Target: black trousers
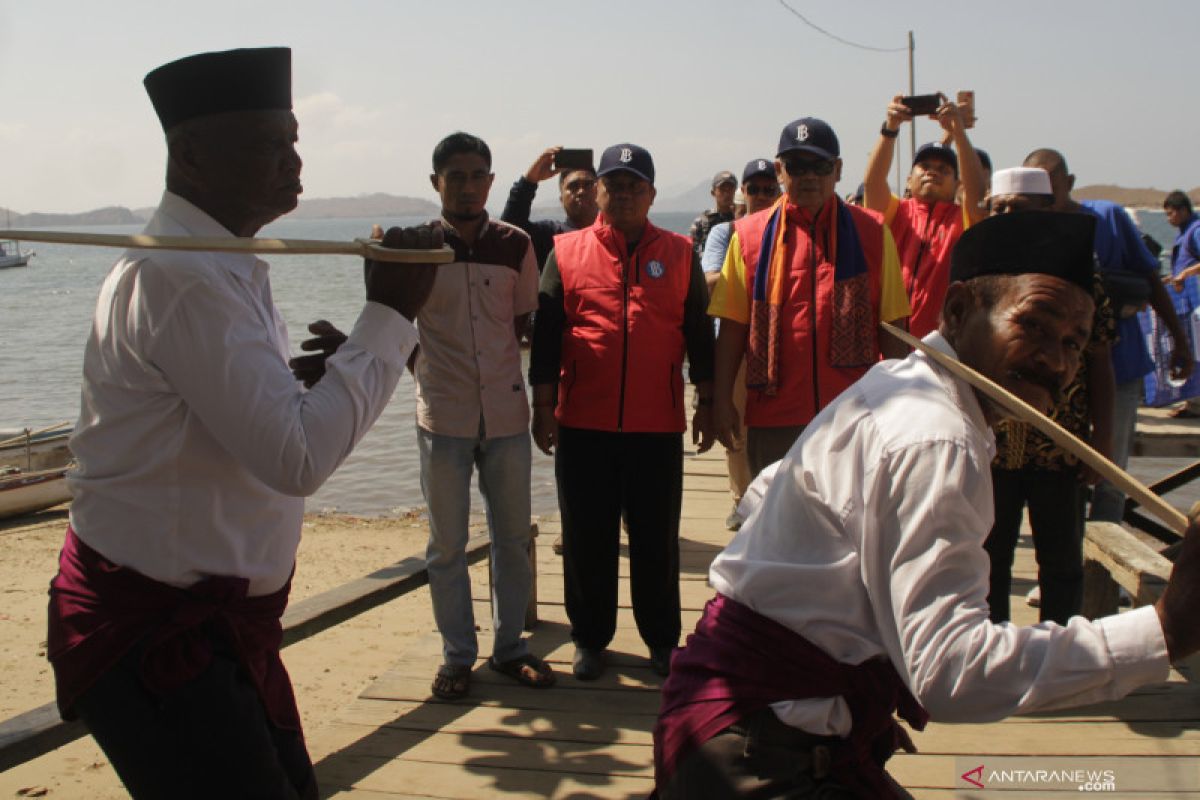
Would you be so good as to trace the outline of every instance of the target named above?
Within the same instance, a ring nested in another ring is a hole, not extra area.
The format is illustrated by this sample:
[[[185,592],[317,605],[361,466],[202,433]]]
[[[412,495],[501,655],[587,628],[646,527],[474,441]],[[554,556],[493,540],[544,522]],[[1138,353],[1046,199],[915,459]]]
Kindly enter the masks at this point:
[[[610,643],[616,631],[619,545],[621,520],[624,516],[628,529],[631,592],[635,619],[642,639],[651,647],[675,647],[681,634],[678,538],[682,496],[682,433],[622,433],[560,427],[555,466],[562,526],[566,609],[572,625],[572,639],[580,646],[601,650]]]
[[[1006,470],[992,467],[995,512],[995,523],[984,545],[990,557],[989,609],[992,622],[1010,621],[1011,572],[1024,507],[1028,504],[1041,595],[1040,620],[1064,624],[1081,609],[1083,585],[1083,559],[1082,548],[1085,520],[1085,494],[1076,470]]]
[[[301,732],[280,729],[270,721],[256,689],[219,634],[212,633],[215,653],[212,663],[200,676],[164,697],[149,693],[138,674],[142,648],[135,647],[76,702],[76,712],[104,751],[133,798],[203,798],[317,799],[316,777]]]
[[[811,734],[784,724],[769,707],[745,718],[714,736],[681,760],[675,772],[657,796],[662,800],[726,800],[730,798],[753,798],[757,800],[855,800],[861,796],[827,774],[831,759],[841,743],[839,739]],[[888,775],[886,780],[899,797],[912,797]]]

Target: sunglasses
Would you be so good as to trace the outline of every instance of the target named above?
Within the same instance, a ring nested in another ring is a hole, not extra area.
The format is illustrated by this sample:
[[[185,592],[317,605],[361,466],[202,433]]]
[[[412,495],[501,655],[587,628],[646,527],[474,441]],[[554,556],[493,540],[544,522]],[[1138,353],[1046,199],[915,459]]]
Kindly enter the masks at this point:
[[[779,191],[778,185],[773,185],[769,186],[748,186],[743,188],[743,194],[751,196],[765,196],[769,197],[777,195]]]
[[[834,169],[834,162],[827,160],[815,160],[783,159],[782,163],[789,176],[796,177],[811,173],[822,177],[830,175]]]

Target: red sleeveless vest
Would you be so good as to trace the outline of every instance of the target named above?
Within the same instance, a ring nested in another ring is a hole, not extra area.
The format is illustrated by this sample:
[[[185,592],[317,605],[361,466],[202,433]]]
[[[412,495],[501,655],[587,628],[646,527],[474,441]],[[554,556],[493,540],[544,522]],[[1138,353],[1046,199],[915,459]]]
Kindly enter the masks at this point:
[[[774,396],[751,388],[747,394],[745,425],[753,427],[773,427],[807,425],[826,405],[866,372],[870,365],[859,367],[834,367],[831,362],[835,266],[827,242],[828,215],[836,212],[836,198],[824,204],[816,216],[788,202],[784,238],[790,260],[780,323],[779,388]],[[878,353],[878,323],[880,310],[883,234],[881,222],[870,211],[849,207],[867,265],[872,318],[863,321]],[[770,208],[734,222],[746,271],[746,286],[752,288],[764,230],[770,218]]]
[[[598,219],[592,227],[555,236],[554,251],[563,286],[565,319],[557,414],[560,424],[586,429],[632,432],[682,432],[686,429],[682,368],[686,347],[683,333],[684,307],[690,281],[692,253],[690,239],[648,224],[639,242],[631,254],[621,233]]]

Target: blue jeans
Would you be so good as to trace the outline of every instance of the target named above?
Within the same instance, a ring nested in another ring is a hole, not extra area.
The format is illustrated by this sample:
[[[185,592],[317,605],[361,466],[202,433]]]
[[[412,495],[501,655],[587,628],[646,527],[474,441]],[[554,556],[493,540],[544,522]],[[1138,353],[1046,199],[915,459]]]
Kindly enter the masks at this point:
[[[478,650],[466,553],[472,468],[479,470],[479,486],[485,500],[491,543],[493,620],[495,635],[492,655],[500,662],[524,655],[528,651],[521,635],[533,577],[528,557],[531,511],[531,439],[527,431],[511,436],[486,439],[438,435],[417,427],[421,472],[421,483],[430,518],[430,537],[426,554],[435,621],[442,636],[445,664],[473,666]]]
[[[1113,419],[1113,462],[1123,469],[1127,466],[1136,426],[1137,412],[1141,401],[1144,379],[1140,377],[1132,381],[1117,384],[1115,388]],[[1120,523],[1124,516],[1125,495],[1107,480],[1094,487],[1089,519]]]

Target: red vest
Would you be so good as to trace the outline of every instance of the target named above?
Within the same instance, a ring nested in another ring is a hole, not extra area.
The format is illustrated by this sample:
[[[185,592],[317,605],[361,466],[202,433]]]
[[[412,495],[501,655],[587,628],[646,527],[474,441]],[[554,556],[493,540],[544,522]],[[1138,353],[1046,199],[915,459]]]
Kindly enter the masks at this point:
[[[900,256],[904,281],[912,312],[909,323],[910,333],[921,338],[937,328],[949,281],[950,254],[954,245],[963,231],[963,208],[957,204],[942,202],[931,204],[908,198],[900,201],[898,210],[889,224]]]
[[[685,347],[683,331],[684,309],[691,276],[692,252],[689,238],[648,225],[632,254],[622,234],[599,219],[592,227],[555,236],[554,250],[563,288],[565,317],[557,414],[560,424],[585,429],[632,432],[682,432],[686,429],[682,369]]]
[[[837,198],[823,205],[815,221],[816,237],[813,241],[814,219],[811,212],[787,203],[784,243],[791,258],[780,320],[779,388],[773,396],[751,388],[747,394],[745,422],[750,428],[807,425],[818,412],[867,371],[868,367],[835,367],[831,365],[832,327],[835,265],[827,246],[828,215],[836,211]],[[881,297],[881,274],[883,239],[882,224],[874,214],[856,207],[850,208],[868,269],[872,318],[861,322],[868,327],[878,353],[878,326]],[[737,220],[735,226],[746,270],[746,289],[752,290],[763,234],[771,214],[770,209]]]

